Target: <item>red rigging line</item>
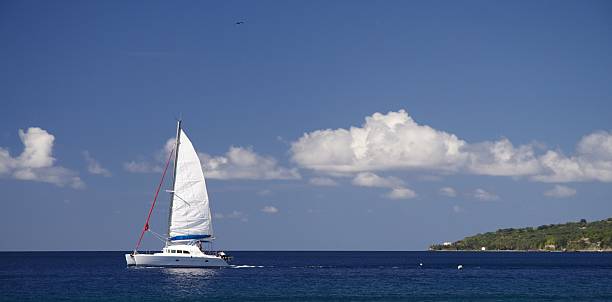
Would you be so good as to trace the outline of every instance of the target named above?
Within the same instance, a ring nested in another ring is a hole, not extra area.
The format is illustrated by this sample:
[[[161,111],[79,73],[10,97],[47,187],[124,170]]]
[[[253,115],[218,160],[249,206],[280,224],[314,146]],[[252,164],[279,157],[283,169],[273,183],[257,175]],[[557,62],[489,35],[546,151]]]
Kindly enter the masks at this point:
[[[149,221],[151,217],[157,198],[165,177],[170,161],[174,152],[174,148],[173,148],[169,155],[167,162],[166,162],[164,170],[159,184],[155,193],[153,201],[146,220],[134,251],[135,255],[140,245],[143,238],[145,232],[149,230]]]

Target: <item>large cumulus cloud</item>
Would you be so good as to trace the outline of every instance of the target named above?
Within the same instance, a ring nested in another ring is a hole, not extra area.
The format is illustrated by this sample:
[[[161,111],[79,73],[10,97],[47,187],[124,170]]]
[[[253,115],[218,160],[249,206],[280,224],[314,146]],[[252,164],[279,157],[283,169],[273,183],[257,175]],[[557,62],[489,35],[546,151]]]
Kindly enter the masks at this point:
[[[608,182],[612,181],[612,134],[604,131],[592,133],[582,138],[577,147],[576,154],[572,156],[565,156],[560,151],[546,150],[541,151],[534,144],[516,145],[506,138],[492,141],[469,143],[461,139],[457,135],[415,122],[404,109],[386,114],[376,113],[365,118],[365,123],[358,127],[318,130],[305,134],[291,145],[292,160],[301,167],[319,172],[328,174],[399,170],[427,170],[445,173],[466,173],[480,175],[526,177],[532,180],[546,182],[598,181]]]
[[[352,172],[401,169],[422,168],[444,170],[455,170],[459,164],[467,160],[467,154],[460,151],[466,143],[452,134],[434,129],[428,126],[417,124],[403,109],[398,112],[390,112],[386,114],[376,113],[366,119],[365,124],[361,127],[351,127],[350,129],[320,130],[305,134],[297,141],[292,144],[291,151],[295,162],[303,167],[315,170],[333,172]]]
[[[84,184],[77,172],[71,170],[60,166],[55,166],[55,159],[52,153],[55,136],[43,129],[38,127],[31,127],[24,131],[21,128],[18,133],[24,148],[20,155],[16,157],[12,157],[8,149],[0,147],[0,176],[8,176],[16,179],[51,183],[60,186],[69,186],[75,188],[83,188]]]

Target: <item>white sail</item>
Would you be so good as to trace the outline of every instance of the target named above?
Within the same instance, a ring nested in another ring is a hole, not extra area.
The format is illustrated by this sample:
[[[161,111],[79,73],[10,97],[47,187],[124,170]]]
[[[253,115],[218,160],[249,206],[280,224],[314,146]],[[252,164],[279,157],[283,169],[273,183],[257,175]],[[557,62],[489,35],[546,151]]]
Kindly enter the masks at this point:
[[[174,183],[170,218],[169,225],[169,232],[170,240],[202,240],[213,236],[211,214],[206,186],[201,164],[197,154],[191,142],[183,130],[180,129],[178,151],[176,158],[175,178]]]

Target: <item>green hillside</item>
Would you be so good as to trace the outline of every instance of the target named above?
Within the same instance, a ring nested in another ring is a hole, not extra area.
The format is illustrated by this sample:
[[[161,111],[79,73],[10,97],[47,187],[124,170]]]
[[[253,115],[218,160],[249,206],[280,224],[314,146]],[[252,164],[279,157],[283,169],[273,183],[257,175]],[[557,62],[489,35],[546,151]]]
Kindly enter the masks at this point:
[[[498,231],[474,235],[449,244],[435,244],[430,246],[430,250],[482,250],[483,246],[486,250],[520,250],[575,251],[612,251],[612,218],[600,221],[588,222],[584,219],[578,222],[570,222],[563,224],[556,224],[544,225],[537,227],[532,227],[516,229],[512,228],[496,230]]]

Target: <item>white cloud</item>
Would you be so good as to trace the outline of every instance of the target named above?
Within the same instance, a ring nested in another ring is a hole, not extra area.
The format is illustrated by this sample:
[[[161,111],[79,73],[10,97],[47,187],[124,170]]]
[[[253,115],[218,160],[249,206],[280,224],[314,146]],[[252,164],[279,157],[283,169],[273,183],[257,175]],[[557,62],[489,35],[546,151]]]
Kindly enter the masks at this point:
[[[101,175],[106,177],[110,177],[111,175],[110,171],[105,168],[103,168],[99,162],[92,157],[88,151],[83,151],[83,155],[87,164],[87,168],[89,173],[97,175]]]
[[[15,179],[36,181],[54,184],[61,187],[65,186],[69,186],[76,189],[81,189],[85,187],[85,184],[75,171],[59,166],[50,166],[52,167],[19,169],[14,171],[13,176]]]
[[[394,177],[381,177],[373,173],[369,172],[361,172],[363,173],[358,173],[355,177],[352,182],[354,185],[366,187],[374,187],[389,188],[400,187],[403,183],[402,181]]]
[[[163,168],[159,165],[155,163],[152,163],[144,161],[129,161],[131,162],[127,162],[123,163],[123,166],[126,171],[134,173],[147,173],[162,172]]]
[[[612,133],[603,131],[599,131],[585,136],[578,142],[576,155],[568,157],[559,151],[547,151],[540,159],[544,172],[538,175],[531,177],[535,180],[545,182],[565,182],[588,181],[612,182]]]
[[[0,147],[0,175],[6,174],[9,173],[14,165],[15,160],[11,157],[9,152],[5,149]]]
[[[168,138],[164,146],[155,152],[152,159],[147,159],[133,160],[128,162],[124,162],[123,166],[126,171],[133,173],[159,173],[163,172],[164,166],[170,156],[170,152],[173,150],[175,142],[175,138]]]
[[[274,158],[257,154],[250,148],[234,147],[230,147],[227,153],[221,156],[213,156],[203,153],[199,153],[206,177],[216,179],[251,179],[260,180],[283,179],[299,179],[301,177],[297,170],[281,167]]]
[[[498,141],[478,143],[466,146],[465,150],[469,155],[469,160],[466,164],[466,170],[471,173],[480,175],[503,176],[511,176],[532,175],[540,171],[540,165],[532,145],[524,145],[516,147],[507,139],[504,138]]]
[[[412,190],[407,188],[401,187],[400,188],[396,188],[392,189],[389,193],[386,194],[386,197],[390,199],[409,199],[414,198],[418,195]]]
[[[261,211],[268,214],[275,214],[279,212],[279,211],[276,207],[272,206],[266,206],[262,208]]]
[[[305,134],[291,145],[292,160],[301,167],[332,175],[352,173],[399,170],[415,170],[442,174],[457,173],[466,173],[480,175],[522,177],[541,182],[562,182],[591,181],[612,182],[612,133],[603,131],[592,133],[582,138],[577,147],[576,154],[572,156],[565,156],[560,151],[540,150],[537,143],[515,146],[506,137],[496,141],[469,143],[450,133],[416,123],[403,109],[397,112],[377,113],[365,118],[365,123],[359,127],[318,130]]]
[[[297,179],[302,178],[296,168],[291,169],[279,166],[278,162],[274,158],[257,154],[251,148],[235,147],[230,147],[228,151],[224,155],[218,156],[214,156],[204,153],[197,153],[201,162],[205,176],[211,179],[249,179],[260,180],[283,179]],[[164,165],[168,159],[170,153],[174,147],[175,142],[175,138],[169,138],[161,149],[156,152],[154,158],[149,160],[142,160],[125,162],[123,165],[126,171],[136,173],[158,173],[163,171]]]
[[[451,187],[444,187],[439,189],[439,194],[443,196],[452,197],[456,197],[457,195],[457,194],[456,190]]]
[[[337,186],[338,184],[336,181],[330,178],[326,177],[314,177],[309,180],[309,183],[316,186]]]
[[[248,220],[248,216],[242,212],[240,211],[235,210],[231,212],[226,214],[220,213],[214,213],[214,218],[217,219],[232,219],[239,220],[243,222],[247,222]]]
[[[397,178],[393,177],[382,177],[371,172],[361,172],[356,175],[352,181],[353,185],[365,187],[390,188],[392,190],[384,195],[386,198],[393,199],[408,199],[416,197],[417,195],[414,191],[410,189],[405,187],[403,181]]]
[[[394,169],[423,168],[442,170],[452,170],[456,168],[457,164],[465,160],[467,155],[461,153],[460,149],[465,143],[454,135],[441,131],[436,130],[428,126],[417,124],[403,109],[398,112],[391,112],[385,114],[376,113],[367,118],[362,127],[351,127],[350,129],[320,130],[305,134],[297,141],[292,143],[291,151],[293,160],[302,167],[324,172],[359,172]]]
[[[546,171],[537,175],[532,176],[532,179],[544,182],[564,182],[579,181],[584,179],[584,172],[580,165],[576,157],[568,158],[560,152],[554,151],[547,151],[540,159],[541,162]]]
[[[19,129],[19,136],[25,148],[18,157],[13,158],[7,149],[0,147],[0,175],[9,175],[15,179],[37,181],[51,183],[60,186],[69,186],[75,188],[82,188],[85,186],[83,182],[76,172],[60,166],[53,166],[56,160],[52,155],[52,151],[55,137],[43,129],[36,127],[31,127],[24,131]]]
[[[489,201],[498,200],[499,198],[500,197],[495,194],[490,192],[488,192],[482,189],[479,188],[474,191],[473,196],[478,199],[484,201]]]
[[[30,168],[42,168],[51,167],[56,159],[52,157],[52,150],[55,137],[47,132],[47,131],[37,127],[31,127],[25,132],[21,129],[19,129],[19,136],[24,146],[24,149],[20,156],[16,159],[19,166]]]
[[[565,186],[559,185],[555,185],[553,188],[545,192],[544,193],[545,196],[555,198],[565,198],[570,197],[576,195],[577,191],[575,189]]]

